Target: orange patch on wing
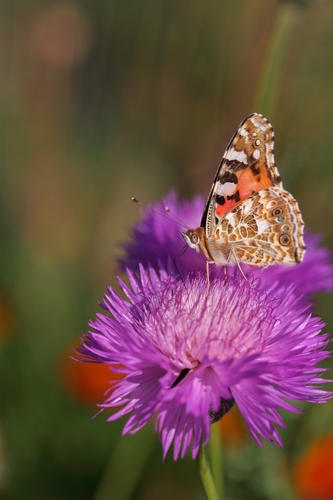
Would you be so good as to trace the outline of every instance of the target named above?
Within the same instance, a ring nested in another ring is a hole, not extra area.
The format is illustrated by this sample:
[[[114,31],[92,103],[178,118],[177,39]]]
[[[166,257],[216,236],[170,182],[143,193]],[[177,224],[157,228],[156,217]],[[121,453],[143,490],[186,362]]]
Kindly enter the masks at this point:
[[[220,205],[218,204],[216,208],[215,213],[217,217],[221,218],[229,211],[234,207],[232,206],[236,203],[232,200],[226,200],[225,204],[224,205]]]
[[[274,186],[263,163],[258,166],[259,174],[254,174],[250,167],[240,172],[238,186],[241,201],[243,200],[252,194],[266,188]]]
[[[244,200],[254,193],[266,188],[274,186],[269,176],[264,162],[256,166],[260,173],[256,174],[248,167],[235,173],[239,181],[235,186],[234,195],[238,190],[239,196],[239,201],[231,200],[226,199],[225,204],[221,205],[218,204],[215,211],[216,217],[222,218],[227,213],[231,211],[241,204]]]

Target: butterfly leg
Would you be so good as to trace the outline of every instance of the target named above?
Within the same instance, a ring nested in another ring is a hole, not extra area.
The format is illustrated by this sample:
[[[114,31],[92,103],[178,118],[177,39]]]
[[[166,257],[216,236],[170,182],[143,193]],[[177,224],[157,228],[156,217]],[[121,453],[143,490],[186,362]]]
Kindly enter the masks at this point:
[[[228,276],[227,267],[228,266],[224,265],[223,268],[224,283],[225,285],[228,279]]]
[[[237,256],[233,250],[233,255],[236,262],[238,268],[240,272],[243,277],[247,282],[251,288],[255,288],[248,280],[241,267],[238,259]]]
[[[208,296],[208,294],[210,286],[210,274],[209,265],[210,263],[207,259],[206,264],[206,271],[207,283],[206,296]]]

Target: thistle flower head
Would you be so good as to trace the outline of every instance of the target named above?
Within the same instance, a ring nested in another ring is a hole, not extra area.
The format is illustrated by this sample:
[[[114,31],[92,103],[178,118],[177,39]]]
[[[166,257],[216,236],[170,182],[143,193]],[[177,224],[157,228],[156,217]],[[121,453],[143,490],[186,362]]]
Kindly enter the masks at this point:
[[[104,362],[111,366],[122,364],[124,376],[108,394],[101,408],[120,407],[108,420],[113,420],[125,415],[130,415],[123,433],[135,433],[156,414],[155,426],[161,438],[164,455],[174,444],[173,459],[184,456],[189,448],[196,457],[201,441],[207,443],[210,433],[210,423],[226,402],[236,402],[255,440],[261,445],[260,437],[278,445],[282,444],[276,425],[285,427],[278,409],[298,411],[289,401],[325,402],[332,394],[317,387],[325,382],[316,364],[330,355],[324,349],[328,342],[327,335],[320,333],[323,325],[318,318],[313,318],[295,295],[295,287],[278,285],[267,287],[266,293],[250,286],[245,280],[228,277],[214,280],[206,294],[207,285],[205,276],[199,273],[186,279],[184,283],[163,271],[158,275],[151,267],[148,272],[141,265],[139,278],[131,271],[127,272],[131,287],[118,280],[128,300],[122,298],[110,287],[104,299],[104,313],[99,313],[91,325],[91,331],[85,335],[80,353],[89,361]]]

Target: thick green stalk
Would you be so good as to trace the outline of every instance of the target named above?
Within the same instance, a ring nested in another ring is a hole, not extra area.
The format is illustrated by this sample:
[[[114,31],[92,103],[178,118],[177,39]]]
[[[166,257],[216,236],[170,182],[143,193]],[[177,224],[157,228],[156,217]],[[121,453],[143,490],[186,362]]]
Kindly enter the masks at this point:
[[[281,1],[279,8],[263,60],[256,93],[253,110],[263,114],[271,121],[274,119],[273,115],[275,110],[284,66],[291,37],[301,11],[300,7],[295,1]]]
[[[94,497],[94,500],[108,500],[112,498],[119,500],[127,500],[133,497],[133,493],[140,479],[143,470],[152,451],[153,446],[156,441],[156,435],[153,431],[151,423],[140,430],[137,434],[120,437],[112,452],[110,459]]]
[[[211,438],[208,444],[209,454],[209,459],[210,461],[213,480],[215,484],[218,495],[219,498],[223,498],[224,494],[223,459],[223,455],[222,444],[221,436],[219,431],[219,427],[216,423],[211,426]]]

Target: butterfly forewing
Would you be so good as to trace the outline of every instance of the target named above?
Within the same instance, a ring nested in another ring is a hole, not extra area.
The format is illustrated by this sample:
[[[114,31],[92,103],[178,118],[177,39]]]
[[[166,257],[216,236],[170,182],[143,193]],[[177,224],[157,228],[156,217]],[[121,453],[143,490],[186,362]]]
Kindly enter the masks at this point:
[[[222,265],[245,263],[256,266],[265,266],[273,264],[295,264],[302,261],[305,251],[303,236],[304,224],[296,201],[291,194],[284,190],[274,159],[274,131],[268,120],[261,115],[254,113],[245,118],[230,141],[219,166],[202,216],[201,227],[184,233],[185,241],[200,253],[210,262]]]
[[[225,152],[218,168],[210,194],[207,201],[200,226],[205,228],[207,237],[212,236],[220,220],[230,211],[237,207],[242,201],[255,192],[267,187],[276,186],[282,187],[281,180],[274,161],[274,132],[270,123],[261,115],[255,113],[248,116],[240,125],[231,140]]]

